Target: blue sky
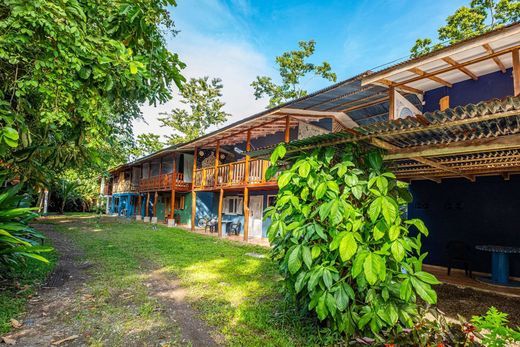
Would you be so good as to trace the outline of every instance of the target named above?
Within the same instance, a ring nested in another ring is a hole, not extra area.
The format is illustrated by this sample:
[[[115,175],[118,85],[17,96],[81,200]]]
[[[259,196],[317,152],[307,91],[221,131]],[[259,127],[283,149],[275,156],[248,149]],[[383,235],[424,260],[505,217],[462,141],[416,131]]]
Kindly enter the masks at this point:
[[[406,56],[418,37],[436,37],[436,29],[444,23],[446,17],[470,0],[439,0],[435,1],[419,0],[364,0],[360,1],[342,0],[299,0],[177,0],[178,5],[170,11],[180,33],[175,37],[168,37],[168,49],[178,53],[187,66],[183,73],[187,77],[206,76],[223,78],[225,110],[233,115],[227,122],[233,122],[264,109],[268,100],[255,100],[250,85],[257,75],[267,75],[277,79],[274,58],[286,50],[297,49],[297,41],[313,39],[317,42],[316,52],[311,61],[317,63],[325,60],[330,63],[339,80],[346,79],[361,72]],[[144,106],[142,110],[147,124],[140,122],[133,124],[136,134],[152,131],[163,135],[168,133],[168,129],[160,128],[156,119],[159,114],[179,105],[177,99],[157,107]],[[305,88],[310,92],[326,86],[331,83],[314,77],[304,81]]]

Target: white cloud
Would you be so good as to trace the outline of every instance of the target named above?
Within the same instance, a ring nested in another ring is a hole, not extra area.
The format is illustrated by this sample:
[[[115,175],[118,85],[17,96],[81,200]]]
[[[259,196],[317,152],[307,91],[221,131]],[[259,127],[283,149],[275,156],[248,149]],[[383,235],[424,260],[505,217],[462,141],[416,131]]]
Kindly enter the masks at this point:
[[[178,54],[187,65],[182,73],[186,78],[207,76],[221,78],[224,86],[223,91],[224,110],[232,115],[226,125],[251,115],[265,109],[267,100],[255,100],[250,83],[259,75],[272,75],[273,71],[266,58],[246,40],[241,38],[230,39],[224,32],[221,36],[218,32],[213,32],[211,36],[198,32],[188,25],[183,25],[183,30],[169,42],[170,49]],[[141,108],[146,122],[136,120],[133,125],[135,135],[150,132],[161,135],[171,134],[171,129],[160,127],[160,123],[157,119],[159,114],[180,106],[178,94],[175,93],[174,99],[167,103],[156,107],[146,105]],[[218,12],[223,12],[221,7]]]

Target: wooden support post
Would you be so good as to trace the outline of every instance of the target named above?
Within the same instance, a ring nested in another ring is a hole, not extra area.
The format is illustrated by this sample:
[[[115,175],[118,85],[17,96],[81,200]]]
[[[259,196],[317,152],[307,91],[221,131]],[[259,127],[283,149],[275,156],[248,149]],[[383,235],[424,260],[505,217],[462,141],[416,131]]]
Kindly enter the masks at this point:
[[[224,192],[223,188],[220,188],[219,202],[218,209],[218,236],[221,237],[222,237],[222,219],[223,201]]]
[[[150,196],[150,192],[148,192],[147,195],[145,210],[145,217],[148,217],[149,209]]]
[[[513,72],[514,92],[514,96],[516,96],[520,95],[520,65],[519,50],[518,48],[514,50],[513,49],[512,54]]]
[[[388,91],[389,95],[389,104],[388,108],[389,116],[389,120],[394,120],[395,118],[395,88],[393,87],[389,87]]]
[[[197,152],[198,150],[196,146],[194,149],[193,165],[192,176],[192,199],[191,220],[191,230],[193,231],[195,230],[196,210],[196,195],[195,188],[196,174],[197,156]]]
[[[141,210],[142,204],[142,197],[140,192],[138,196],[137,208],[139,212],[138,213],[140,216],[141,214],[142,208]]]
[[[176,159],[177,155],[178,154],[174,153],[173,162],[172,174],[171,191],[172,189],[171,198],[171,209],[170,213],[171,213],[170,219],[174,220],[174,214],[175,200],[175,196],[177,169],[177,164]]]
[[[290,141],[290,116],[286,116],[285,129],[285,135],[284,139],[285,143],[289,143]],[[249,150],[248,148],[247,150]]]
[[[248,207],[249,193],[248,189],[249,181],[249,162],[250,158],[248,153],[250,150],[251,130],[248,130],[247,133],[246,151],[245,164],[245,183],[243,203],[244,221],[244,241],[248,241],[249,214],[249,205]],[[286,119],[286,139],[288,139],[288,134],[289,116]]]
[[[153,213],[152,217],[156,217],[156,207],[158,199],[158,192],[156,191],[154,196]]]
[[[244,241],[248,241],[248,237],[249,217],[249,208],[248,204],[249,200],[249,193],[247,185],[244,189],[243,205],[244,217],[244,230],[243,239]]]
[[[216,149],[215,153],[214,176],[214,182],[213,186],[215,187],[217,186],[218,174],[218,169],[220,153],[220,141],[217,141]]]

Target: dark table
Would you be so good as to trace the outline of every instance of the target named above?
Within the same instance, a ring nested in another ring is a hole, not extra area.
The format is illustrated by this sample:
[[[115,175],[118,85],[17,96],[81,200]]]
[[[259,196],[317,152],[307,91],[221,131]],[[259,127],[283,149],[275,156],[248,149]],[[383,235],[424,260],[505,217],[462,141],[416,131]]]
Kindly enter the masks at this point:
[[[479,279],[485,282],[505,286],[520,286],[520,282],[513,282],[509,281],[509,254],[520,254],[520,247],[501,246],[493,245],[478,245],[474,248],[481,251],[492,252],[492,274],[491,278],[487,278],[481,277]]]

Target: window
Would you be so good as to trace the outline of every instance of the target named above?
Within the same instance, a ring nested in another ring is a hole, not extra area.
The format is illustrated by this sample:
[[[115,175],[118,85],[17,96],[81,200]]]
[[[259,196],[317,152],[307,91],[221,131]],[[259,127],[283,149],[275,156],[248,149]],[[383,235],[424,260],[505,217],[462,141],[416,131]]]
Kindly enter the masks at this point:
[[[185,196],[176,196],[174,206],[175,210],[184,210],[185,208]]]
[[[224,200],[223,213],[226,214],[242,214],[243,212],[243,198],[241,197],[235,196],[231,196],[229,197],[225,197]]]
[[[268,195],[267,198],[267,207],[274,206],[276,203],[276,195]]]

